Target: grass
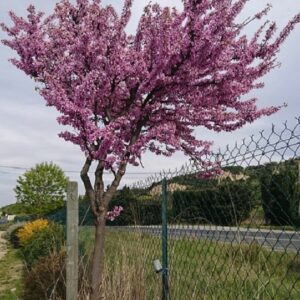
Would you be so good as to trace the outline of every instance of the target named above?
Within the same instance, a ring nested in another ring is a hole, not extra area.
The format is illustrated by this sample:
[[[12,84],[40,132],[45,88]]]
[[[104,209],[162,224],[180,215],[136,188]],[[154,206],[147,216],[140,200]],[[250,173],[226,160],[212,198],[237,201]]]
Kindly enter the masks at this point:
[[[300,299],[300,259],[296,253],[290,252],[269,251],[257,244],[247,245],[231,245],[208,240],[182,239],[173,239],[169,241],[169,278],[171,299],[185,300],[200,299]],[[107,293],[105,300],[128,299],[150,300],[161,299],[161,277],[153,271],[152,261],[161,258],[161,245],[160,238],[144,234],[120,231],[108,229],[105,249],[106,257],[104,288]],[[94,238],[92,228],[82,228],[80,234],[81,253],[90,256]]]
[[[0,261],[0,300],[14,300],[19,299],[22,291],[22,274],[23,266],[20,258],[16,249],[10,248],[6,254]]]
[[[246,245],[231,245],[208,241],[186,240],[171,240],[170,245],[170,284],[174,286],[172,293],[180,299],[294,299],[299,299],[300,293],[299,271],[294,268],[300,262],[295,253],[283,253],[271,251],[261,248],[258,244]]]
[[[266,225],[265,222],[264,210],[263,210],[262,206],[258,206],[252,210],[248,219],[244,220],[240,225],[240,227],[249,228],[265,229],[272,230],[293,231],[300,231],[300,227],[299,224],[287,225]]]

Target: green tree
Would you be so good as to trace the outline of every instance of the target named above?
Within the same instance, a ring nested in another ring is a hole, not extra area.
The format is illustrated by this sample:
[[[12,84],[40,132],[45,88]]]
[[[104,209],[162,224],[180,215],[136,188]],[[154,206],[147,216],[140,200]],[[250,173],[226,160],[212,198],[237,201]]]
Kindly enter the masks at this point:
[[[36,214],[44,214],[59,208],[64,205],[65,196],[67,184],[67,178],[60,167],[52,163],[44,163],[38,164],[33,168],[26,172],[18,178],[15,190],[17,202],[24,205],[24,209],[27,213]]]

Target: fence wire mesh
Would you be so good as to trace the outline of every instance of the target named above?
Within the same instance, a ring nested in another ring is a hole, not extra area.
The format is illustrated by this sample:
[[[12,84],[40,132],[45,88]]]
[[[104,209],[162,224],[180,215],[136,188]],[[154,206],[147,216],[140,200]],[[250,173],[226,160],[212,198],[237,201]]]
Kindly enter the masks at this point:
[[[289,126],[287,122],[280,128],[272,127],[271,131],[264,131],[222,151],[218,150],[205,158],[212,163],[206,170],[191,164],[174,171],[162,172],[121,191],[117,203],[125,205],[124,216],[108,230],[108,244],[122,260],[127,259],[128,267],[133,267],[132,273],[128,270],[123,273],[137,276],[136,288],[144,294],[131,294],[132,299],[162,299],[161,280],[152,267],[152,261],[162,258],[161,247],[161,183],[166,177],[168,186],[168,217],[169,299],[300,299],[300,237],[299,233],[300,217],[300,161],[299,157],[300,137],[300,119],[297,117],[295,126]],[[209,173],[218,174],[209,178],[203,177]],[[220,172],[213,172],[218,164]]]
[[[205,167],[188,164],[179,169],[156,174],[131,186],[119,189],[110,204],[110,210],[117,206],[123,206],[122,214],[112,222],[107,220],[105,251],[105,269],[102,289],[106,300],[142,300],[169,299],[174,300],[209,299],[300,299],[300,164],[300,117],[292,126],[287,123],[280,127],[274,127],[269,131],[263,131],[232,146],[207,155]],[[94,241],[94,219],[89,208],[89,202],[83,198],[79,204],[79,299],[87,299],[89,292],[90,267]],[[64,252],[60,260],[56,262],[55,257],[50,260],[56,264],[54,269],[50,272],[54,282],[51,287],[57,294],[50,299],[64,299],[65,273]],[[162,235],[162,184],[165,178],[167,183],[167,211],[168,223],[167,234]],[[65,224],[65,209],[47,217],[56,222]],[[166,267],[163,257],[169,261],[167,273],[157,264],[155,269],[152,262],[159,259],[162,266]],[[169,292],[165,294],[166,282],[162,280],[162,274],[167,274]],[[168,252],[162,253],[162,240],[167,242]],[[62,291],[57,290],[61,286]]]

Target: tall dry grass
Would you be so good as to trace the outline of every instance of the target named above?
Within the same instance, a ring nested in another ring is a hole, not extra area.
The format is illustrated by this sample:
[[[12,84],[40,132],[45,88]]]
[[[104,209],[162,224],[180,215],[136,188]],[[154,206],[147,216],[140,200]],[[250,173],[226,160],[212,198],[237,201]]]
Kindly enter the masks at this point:
[[[161,289],[161,277],[155,273],[152,264],[154,258],[159,258],[159,253],[160,247],[158,238],[155,243],[150,239],[139,233],[118,232],[108,231],[105,250],[105,265],[103,283],[101,287],[103,291],[103,299],[108,300],[157,300],[161,299],[162,290]],[[88,285],[90,275],[89,272],[90,268],[89,263],[91,259],[93,239],[93,228],[88,229],[84,229],[84,233],[81,234],[81,264],[84,269],[80,292],[80,299],[84,300],[87,299],[89,294]]]
[[[300,287],[299,272],[300,260],[296,253],[274,251],[264,248],[258,243],[248,245],[243,243],[237,244],[229,244],[208,240],[178,238],[169,240],[169,252],[170,258],[169,275],[171,299],[181,300],[216,299],[300,299]],[[162,292],[160,275],[154,272],[152,264],[153,260],[161,257],[161,241],[158,236],[112,229],[108,229],[105,250],[105,263],[104,278],[102,287],[105,300],[156,300],[161,299]],[[94,228],[81,228],[80,233],[80,281],[79,300],[89,299],[89,273],[94,237]],[[57,300],[62,298],[57,297],[50,300]]]

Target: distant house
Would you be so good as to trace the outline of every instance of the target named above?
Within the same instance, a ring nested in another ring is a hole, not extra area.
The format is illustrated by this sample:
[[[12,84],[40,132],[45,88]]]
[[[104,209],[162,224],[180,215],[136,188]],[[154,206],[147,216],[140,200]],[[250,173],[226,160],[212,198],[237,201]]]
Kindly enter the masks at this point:
[[[14,220],[16,216],[17,215],[4,215],[6,216],[2,216],[0,219],[0,224],[6,224],[6,223],[14,221]]]
[[[10,221],[14,221],[14,220],[16,216],[17,215],[7,215],[6,218],[7,216],[7,221],[10,222]]]

